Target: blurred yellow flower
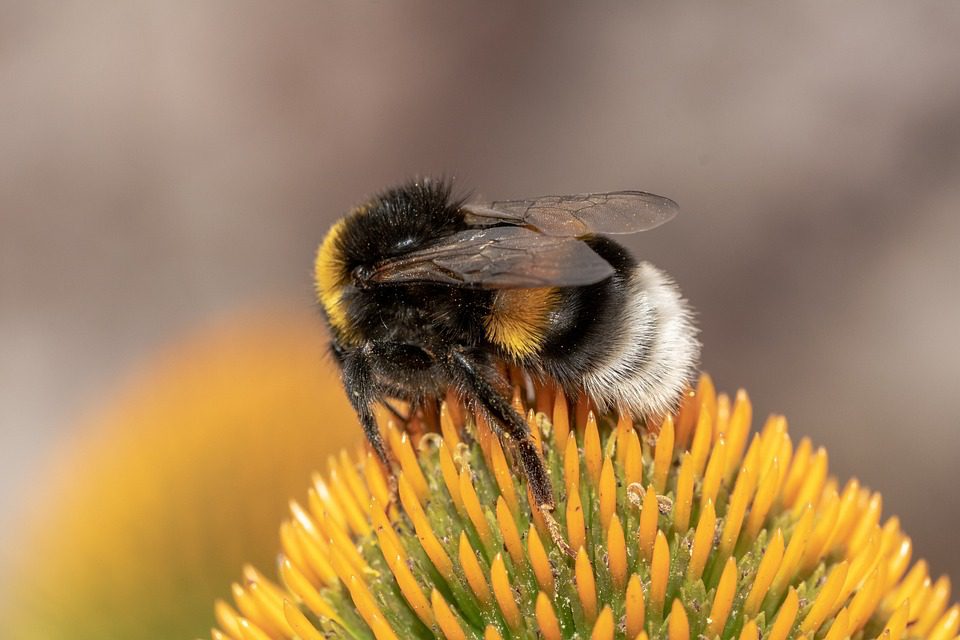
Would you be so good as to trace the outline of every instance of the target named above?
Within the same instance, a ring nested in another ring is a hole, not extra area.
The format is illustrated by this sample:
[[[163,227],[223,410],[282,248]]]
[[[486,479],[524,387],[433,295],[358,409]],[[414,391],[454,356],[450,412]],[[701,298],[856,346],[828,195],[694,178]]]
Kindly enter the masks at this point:
[[[173,638],[199,635],[213,623],[208,602],[229,592],[225,587],[245,560],[270,565],[278,541],[276,529],[288,498],[306,484],[319,460],[358,439],[359,429],[327,356],[320,322],[312,313],[277,312],[237,316],[180,344],[147,369],[98,415],[70,434],[31,496],[35,508],[16,538],[14,572],[4,577],[13,595],[0,605],[0,635],[4,640]]]
[[[443,433],[409,437],[388,423],[387,438],[397,462],[398,501],[393,501],[384,472],[371,456],[342,454],[331,462],[327,477],[315,477],[304,506],[291,502],[291,517],[282,524],[279,584],[247,565],[242,583],[233,584],[232,605],[222,599],[214,605],[219,625],[212,638],[240,640],[345,638],[387,640],[419,638],[474,639],[540,638],[641,639],[839,640],[854,638],[955,640],[960,624],[960,606],[950,606],[950,582],[945,576],[933,582],[922,560],[910,567],[912,545],[896,517],[881,521],[881,497],[853,480],[842,486],[828,473],[826,452],[805,439],[794,445],[783,417],[773,416],[751,436],[752,408],[746,394],[718,395],[706,375],[675,417],[667,417],[656,436],[642,438],[630,422],[609,414],[596,417],[583,404],[571,408],[562,396],[540,388],[526,405],[516,388],[513,403],[525,415],[543,451],[559,501],[555,512],[561,531],[553,531],[531,504],[511,457],[485,425],[454,405],[444,405],[436,419]]]

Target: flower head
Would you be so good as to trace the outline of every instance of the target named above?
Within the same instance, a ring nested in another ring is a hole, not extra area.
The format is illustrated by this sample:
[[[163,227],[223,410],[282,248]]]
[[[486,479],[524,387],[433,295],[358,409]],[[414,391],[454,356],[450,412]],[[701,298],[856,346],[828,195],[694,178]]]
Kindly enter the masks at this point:
[[[588,638],[599,640],[618,638],[735,638],[757,640],[872,638],[954,640],[960,625],[960,606],[949,606],[950,584],[946,576],[932,582],[923,560],[909,567],[912,548],[896,517],[881,522],[881,497],[853,480],[842,486],[827,471],[827,454],[805,438],[794,446],[782,416],[771,416],[757,433],[751,433],[751,405],[746,393],[718,396],[706,375],[675,416],[668,416],[653,435],[645,435],[626,419],[593,413],[584,401],[571,408],[562,393],[542,387],[524,404],[519,389],[513,395],[544,455],[554,485],[561,541],[532,505],[516,465],[483,420],[468,415],[453,401],[441,406],[435,432],[415,423],[404,433],[390,422],[385,433],[397,463],[395,500],[389,478],[369,453],[332,457],[326,476],[316,475],[305,505],[290,503],[292,517],[281,525],[280,586],[248,566],[242,583],[233,584],[234,605],[218,601],[214,637],[239,639],[336,637],[385,640],[416,638]]]
[[[232,314],[168,348],[147,362],[104,406],[70,431],[53,458],[41,466],[27,489],[31,508],[23,517],[11,518],[11,544],[0,546],[4,597],[0,598],[0,637],[4,640],[86,640],[191,637],[210,625],[209,603],[221,594],[242,561],[271,562],[278,521],[285,515],[284,498],[305,484],[317,455],[326,455],[356,440],[354,428],[332,433],[316,428],[326,420],[344,425],[355,419],[333,366],[324,366],[326,339],[313,313],[276,306],[265,310]]]

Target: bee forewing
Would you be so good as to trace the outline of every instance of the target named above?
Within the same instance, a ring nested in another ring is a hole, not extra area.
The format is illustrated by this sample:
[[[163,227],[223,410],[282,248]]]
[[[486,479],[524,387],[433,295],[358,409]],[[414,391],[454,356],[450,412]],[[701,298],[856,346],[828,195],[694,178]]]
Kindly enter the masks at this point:
[[[463,209],[468,224],[483,226],[502,224],[530,226],[547,235],[561,237],[578,237],[595,233],[608,234],[625,234],[650,230],[672,219],[678,213],[678,205],[668,198],[640,191],[620,191],[605,193],[558,196],[547,196],[526,200],[496,201],[489,204],[464,205]]]
[[[523,227],[496,227],[484,229],[473,229],[454,234],[431,246],[396,257],[377,265],[370,279],[380,283],[404,283],[425,282],[481,288],[529,288],[549,286],[581,286],[596,283],[614,274],[613,268],[586,244],[576,238],[547,236]]]

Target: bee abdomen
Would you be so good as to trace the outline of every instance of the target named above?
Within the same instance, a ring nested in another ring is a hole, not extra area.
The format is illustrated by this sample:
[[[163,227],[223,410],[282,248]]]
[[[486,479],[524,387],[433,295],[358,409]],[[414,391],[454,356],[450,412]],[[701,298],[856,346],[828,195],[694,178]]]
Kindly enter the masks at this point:
[[[639,263],[624,283],[626,291],[617,331],[608,336],[602,357],[594,358],[588,369],[582,373],[582,386],[601,411],[615,408],[639,418],[658,417],[676,409],[681,395],[690,383],[698,363],[700,348],[690,309],[672,279],[649,263]]]
[[[551,314],[561,298],[556,288],[545,287],[526,289],[505,289],[497,291],[493,296],[489,312],[484,319],[485,332],[488,340],[515,359],[520,359],[538,354],[547,336]]]

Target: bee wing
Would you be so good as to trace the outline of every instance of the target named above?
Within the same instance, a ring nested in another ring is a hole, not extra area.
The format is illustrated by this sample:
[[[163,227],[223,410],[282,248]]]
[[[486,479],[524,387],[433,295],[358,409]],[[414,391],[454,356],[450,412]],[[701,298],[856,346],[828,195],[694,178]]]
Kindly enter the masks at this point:
[[[620,234],[633,233],[652,229],[672,219],[678,213],[678,205],[668,198],[640,191],[619,191],[615,192],[559,196],[546,196],[528,200],[495,201],[489,204],[469,204],[462,207],[468,223],[479,227],[500,224],[530,226],[547,235],[561,237],[578,237],[595,233],[610,234]]]
[[[596,283],[614,274],[614,268],[582,241],[568,237],[550,237],[524,227],[504,226],[469,230],[451,235],[438,244],[393,258],[376,265],[368,277],[369,281],[379,283],[401,283],[424,282],[479,288],[530,288],[548,286],[579,286]]]

